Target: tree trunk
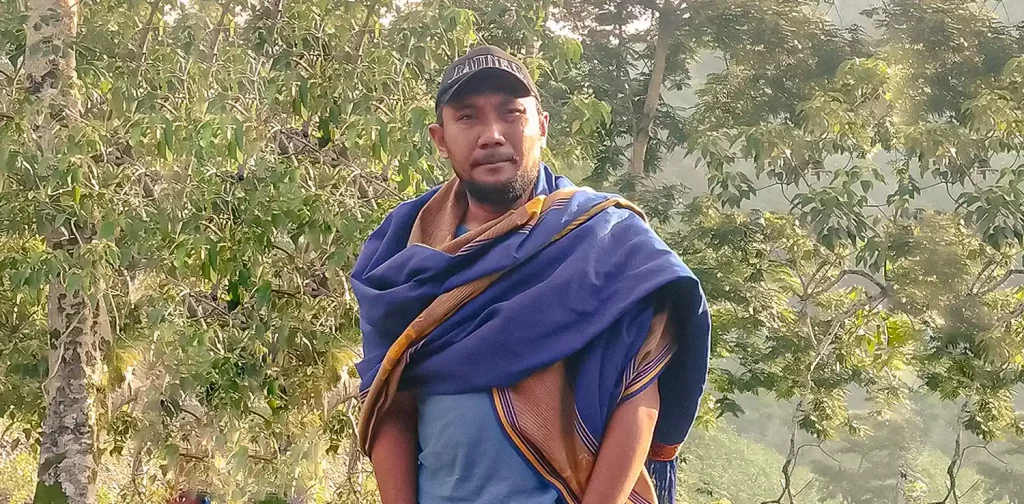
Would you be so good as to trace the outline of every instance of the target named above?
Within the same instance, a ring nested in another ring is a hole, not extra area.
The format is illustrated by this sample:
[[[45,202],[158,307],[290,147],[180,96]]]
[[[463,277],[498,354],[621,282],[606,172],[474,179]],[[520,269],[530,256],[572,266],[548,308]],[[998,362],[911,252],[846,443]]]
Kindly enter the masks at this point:
[[[643,174],[648,145],[651,137],[654,122],[661,96],[661,92],[664,82],[668,47],[673,31],[671,24],[671,3],[667,0],[662,5],[658,20],[653,67],[648,85],[643,111],[638,122],[633,144],[629,170],[630,175],[639,176]]]
[[[96,452],[96,384],[100,369],[102,346],[110,339],[109,326],[103,301],[103,282],[91,271],[57,274],[50,282],[48,299],[49,375],[44,385],[46,412],[42,427],[37,485],[34,500],[35,504],[92,504],[96,502],[97,459]],[[73,40],[77,32],[79,0],[29,0],[26,30],[26,48],[25,65],[27,91],[38,105],[29,120],[34,148],[39,149],[41,163],[37,168],[44,173],[57,169],[58,161],[65,155],[63,139],[67,133],[69,124],[79,119],[81,107],[73,92],[76,76]],[[51,250],[61,250],[74,259],[93,236],[92,224],[63,221],[47,234],[46,241]],[[67,283],[73,273],[78,279],[73,287]],[[44,210],[42,225],[50,218]]]
[[[50,375],[45,385],[47,408],[42,430],[36,504],[64,503],[73,504],[91,504],[96,502],[97,457],[95,447],[97,432],[95,422],[96,384],[103,343],[109,338],[109,324],[103,302],[92,300],[90,295],[82,290],[68,292],[60,278],[50,283],[48,314],[50,348],[49,355]]]
[[[527,30],[525,37],[525,48],[524,53],[529,58],[538,58],[540,54],[540,36],[545,29],[543,27],[548,18],[549,4],[549,0],[541,0],[535,4],[536,24],[541,27],[539,30]]]

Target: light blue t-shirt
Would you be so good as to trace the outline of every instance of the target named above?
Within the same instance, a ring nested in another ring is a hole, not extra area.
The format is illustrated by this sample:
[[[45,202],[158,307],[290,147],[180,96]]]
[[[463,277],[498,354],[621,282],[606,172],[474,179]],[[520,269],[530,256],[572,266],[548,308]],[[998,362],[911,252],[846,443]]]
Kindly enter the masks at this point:
[[[455,395],[421,396],[418,400],[419,415],[418,504],[488,504],[503,503],[526,504],[554,504],[560,501],[557,492],[521,458],[502,429],[494,411],[490,391]]]
[[[486,504],[503,503],[526,504],[555,504],[561,501],[556,491],[522,459],[503,430],[496,415],[489,390],[467,394],[424,396],[418,397],[418,433],[420,450],[418,460],[418,504]],[[460,236],[468,231],[463,225],[455,232]]]

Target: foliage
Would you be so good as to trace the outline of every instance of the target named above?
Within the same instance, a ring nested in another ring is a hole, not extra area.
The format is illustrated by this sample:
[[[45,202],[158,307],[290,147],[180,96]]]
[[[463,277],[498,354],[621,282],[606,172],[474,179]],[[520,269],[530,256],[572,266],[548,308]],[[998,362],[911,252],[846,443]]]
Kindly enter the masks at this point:
[[[594,2],[589,0],[371,2],[250,0],[245,2],[138,0],[85,2],[74,50],[77,78],[67,88],[78,107],[64,111],[52,146],[37,145],[39,103],[25,84],[26,38],[25,0],[0,5],[0,367],[1,446],[24,464],[39,437],[43,411],[42,385],[50,375],[46,293],[51,283],[105,300],[115,336],[105,354],[96,399],[105,500],[158,502],[183,487],[212,489],[225,503],[286,498],[319,502],[372,500],[373,484],[351,442],[356,409],[352,363],[359,358],[356,308],[345,279],[362,241],[392,207],[448,177],[425,132],[434,115],[432,91],[445,64],[479,41],[500,45],[523,57],[538,81],[553,124],[546,158],[555,168],[597,188],[619,190],[637,199],[704,284],[714,317],[712,382],[699,424],[715,430],[695,434],[686,450],[682,489],[693,502],[884,501],[861,480],[903,485],[905,499],[957,501],[978,476],[988,479],[965,497],[1013,500],[1016,437],[1024,433],[1016,399],[1024,378],[1024,292],[1019,285],[1024,245],[1024,30],[1001,21],[982,1],[890,0],[865,12],[873,30],[831,22],[826,2],[791,0]],[[722,424],[741,414],[748,393],[778,403],[770,450],[742,440]],[[900,413],[907,398],[923,390],[948,404],[933,413],[956,427],[938,447],[929,415]],[[685,179],[693,194],[663,177],[682,156],[699,164]],[[60,251],[47,243],[54,229],[78,238],[79,247]],[[719,58],[723,67],[698,79],[691,67],[701,58]],[[830,453],[843,460],[870,455],[885,463],[835,468]],[[692,89],[694,105],[678,106],[668,96]],[[629,169],[631,152],[643,152],[642,174]],[[891,443],[892,432],[913,432],[920,421],[922,434]],[[755,209],[772,196],[786,207]],[[648,118],[645,105],[653,89],[656,113]],[[830,485],[812,484],[805,464]]]
[[[696,431],[683,450],[679,486],[679,502],[690,504],[732,503],[736,504],[754,502],[768,494],[775,492],[777,484],[777,468],[782,462],[783,458],[778,452],[738,435],[731,427],[723,426],[711,431]],[[821,495],[812,479],[812,475],[802,467],[795,476],[799,486],[811,483],[801,495],[808,502],[818,502]]]
[[[100,2],[84,7],[76,45],[77,77],[73,91],[83,108],[58,144],[57,161],[45,162],[29,138],[32,101],[22,84],[7,86],[0,132],[0,230],[2,313],[0,412],[26,428],[25,441],[35,441],[41,414],[40,382],[46,375],[45,287],[51,278],[108,299],[116,337],[106,358],[99,395],[102,457],[130,457],[137,488],[174,488],[183,485],[214,488],[232,502],[274,491],[289,497],[308,494],[323,476],[325,455],[351,449],[353,383],[358,344],[355,306],[345,278],[362,240],[394,204],[438,182],[444,176],[425,131],[433,116],[431,88],[446,64],[478,40],[474,13],[443,2],[405,8],[385,2],[172,3],[158,1]],[[599,102],[564,89],[546,103],[560,119],[563,113],[589,131],[608,114]],[[535,61],[546,89],[557,89],[545,68],[570,66],[580,53],[578,43],[535,29],[547,53]],[[3,49],[14,67],[2,76],[18,83],[24,3],[5,4]],[[47,249],[42,238],[49,229],[68,227],[91,238],[70,256]],[[586,159],[589,140],[566,134],[553,136],[554,166]],[[92,274],[97,261],[110,273]]]

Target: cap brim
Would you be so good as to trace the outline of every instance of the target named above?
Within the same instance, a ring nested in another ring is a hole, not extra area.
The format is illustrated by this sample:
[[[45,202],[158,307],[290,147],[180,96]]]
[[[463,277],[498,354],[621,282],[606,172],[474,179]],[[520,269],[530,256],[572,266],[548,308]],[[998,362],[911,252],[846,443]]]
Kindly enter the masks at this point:
[[[468,86],[472,86],[476,80],[479,85],[480,77],[490,74],[510,77],[513,81],[521,85],[522,93],[519,97],[536,96],[537,94],[528,83],[524,81],[521,77],[510,71],[498,68],[482,68],[468,73],[440,97],[436,101],[435,108],[439,111],[441,107],[447,104],[456,93],[467,90]]]

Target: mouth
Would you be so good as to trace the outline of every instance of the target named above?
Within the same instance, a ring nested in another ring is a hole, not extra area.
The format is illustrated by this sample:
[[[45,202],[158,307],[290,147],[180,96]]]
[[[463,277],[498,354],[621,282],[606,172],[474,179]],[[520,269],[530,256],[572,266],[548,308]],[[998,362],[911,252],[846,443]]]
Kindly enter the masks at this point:
[[[474,165],[474,169],[491,169],[506,166],[510,166],[515,164],[515,159],[502,159],[491,161],[478,163]]]

